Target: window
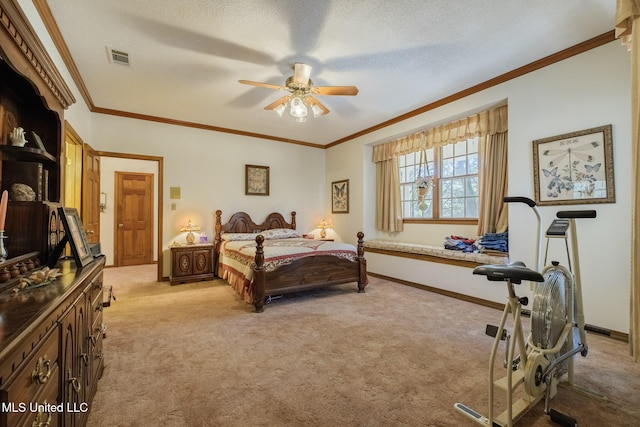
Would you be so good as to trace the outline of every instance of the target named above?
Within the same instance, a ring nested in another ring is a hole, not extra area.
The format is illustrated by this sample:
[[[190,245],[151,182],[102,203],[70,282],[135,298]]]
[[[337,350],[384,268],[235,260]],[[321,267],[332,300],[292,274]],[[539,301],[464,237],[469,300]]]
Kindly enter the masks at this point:
[[[414,152],[399,157],[399,168],[403,219],[477,219],[479,206],[478,201],[479,188],[478,175],[478,138],[475,138],[437,148],[428,149],[426,153]],[[416,182],[419,177],[433,176],[432,185],[422,189]]]

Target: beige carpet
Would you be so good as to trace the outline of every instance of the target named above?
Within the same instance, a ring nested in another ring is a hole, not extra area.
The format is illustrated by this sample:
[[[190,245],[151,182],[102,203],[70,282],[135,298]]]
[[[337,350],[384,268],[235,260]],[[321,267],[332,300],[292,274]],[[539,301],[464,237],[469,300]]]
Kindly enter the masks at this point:
[[[104,347],[106,367],[91,409],[88,426],[469,426],[476,425],[453,410],[454,402],[462,402],[486,414],[488,357],[492,340],[484,334],[485,324],[499,321],[500,311],[374,278],[363,295],[355,292],[355,283],[279,299],[267,305],[264,313],[256,314],[221,280],[172,286],[155,282],[155,266],[105,269],[105,286],[113,286],[117,299],[105,312],[104,318],[108,328]],[[608,396],[605,402],[562,387],[551,405],[576,417],[581,426],[632,426],[640,420],[640,366],[631,362],[625,343],[590,333],[590,356],[576,360],[576,379],[579,384]],[[519,422],[519,426],[553,426],[539,404]]]

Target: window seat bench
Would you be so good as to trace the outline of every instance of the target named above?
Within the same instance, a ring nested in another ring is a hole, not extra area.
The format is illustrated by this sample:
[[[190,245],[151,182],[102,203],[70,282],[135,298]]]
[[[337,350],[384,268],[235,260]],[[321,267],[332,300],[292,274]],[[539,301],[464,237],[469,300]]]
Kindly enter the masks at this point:
[[[479,265],[490,264],[505,264],[509,262],[508,254],[480,253],[467,253],[460,251],[452,250],[437,246],[380,239],[373,239],[364,242],[365,252],[378,253],[388,255],[427,260],[427,261],[451,264],[468,267],[472,268]]]

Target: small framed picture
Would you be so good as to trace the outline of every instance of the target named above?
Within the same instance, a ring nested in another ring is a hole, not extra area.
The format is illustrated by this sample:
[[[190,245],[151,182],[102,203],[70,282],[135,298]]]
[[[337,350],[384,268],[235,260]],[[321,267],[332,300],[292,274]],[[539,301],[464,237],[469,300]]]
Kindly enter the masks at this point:
[[[614,173],[613,162],[612,133],[612,125],[603,126],[555,136],[533,141],[534,185],[536,203],[540,205],[558,205],[604,203],[615,203]]]
[[[46,149],[41,139],[37,133],[33,131],[31,132],[33,139],[33,141],[37,148],[45,152],[46,152]]]
[[[77,267],[82,267],[90,263],[94,258],[87,240],[77,208],[70,208],[60,207],[58,209],[60,218],[62,222],[67,240],[70,245],[72,254],[76,263]]]
[[[349,179],[345,180],[337,181],[332,182],[331,188],[332,194],[332,213],[349,213]]]
[[[269,166],[245,165],[245,195],[262,195],[269,196]]]

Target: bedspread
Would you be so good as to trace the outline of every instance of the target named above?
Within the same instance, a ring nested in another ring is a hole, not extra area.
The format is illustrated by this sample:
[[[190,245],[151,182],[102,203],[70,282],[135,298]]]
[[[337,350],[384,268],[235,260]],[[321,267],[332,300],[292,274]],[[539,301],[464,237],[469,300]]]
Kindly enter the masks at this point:
[[[272,271],[283,265],[287,265],[298,259],[309,256],[328,255],[343,258],[356,262],[358,258],[356,247],[350,244],[301,238],[290,238],[288,239],[279,239],[265,240],[263,244],[264,252],[264,268],[267,272]],[[253,278],[253,267],[255,267],[255,259],[256,241],[223,241],[221,245],[218,270],[223,278],[239,293],[246,302],[253,303],[253,296],[251,290],[251,286]]]

